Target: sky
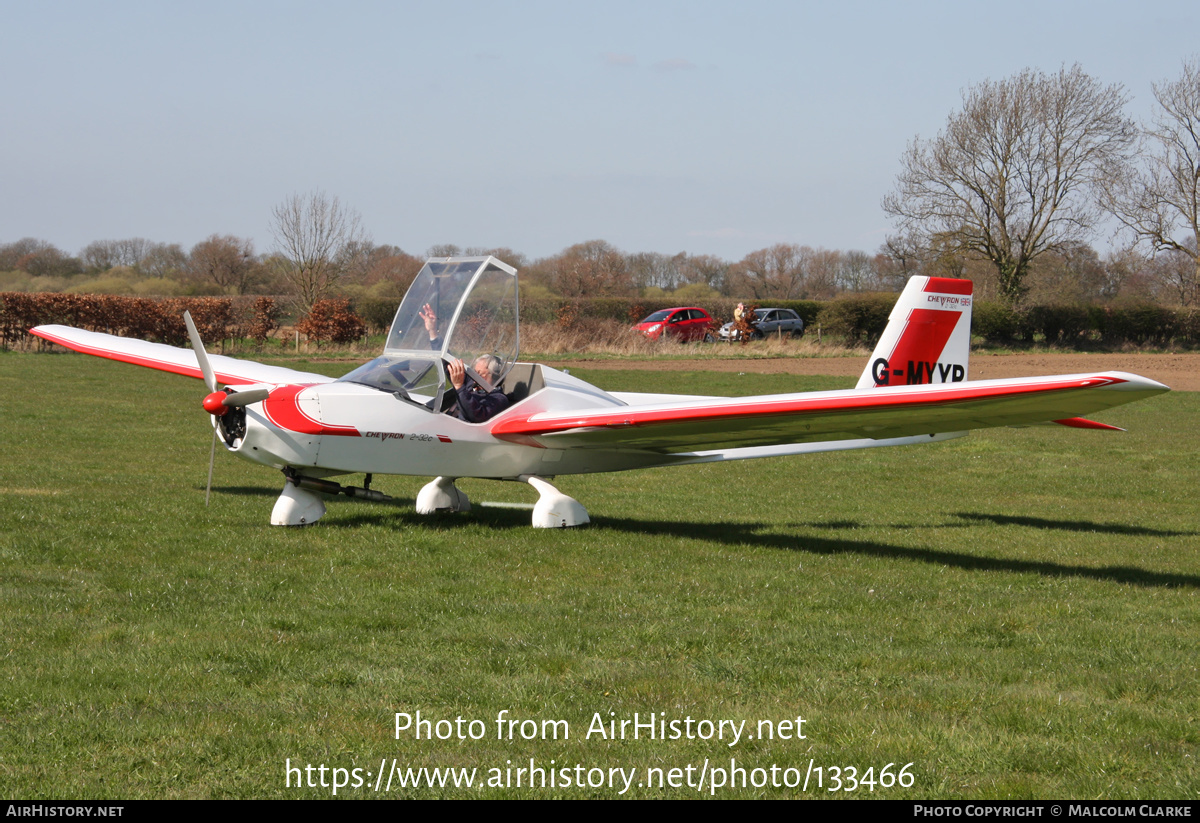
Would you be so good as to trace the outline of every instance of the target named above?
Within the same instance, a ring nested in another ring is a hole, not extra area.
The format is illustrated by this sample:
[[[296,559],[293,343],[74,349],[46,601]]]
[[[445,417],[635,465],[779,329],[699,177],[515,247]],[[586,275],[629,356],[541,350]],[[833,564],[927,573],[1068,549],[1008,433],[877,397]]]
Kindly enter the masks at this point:
[[[444,0],[440,2],[35,2],[0,0],[0,243],[36,236],[74,254],[94,240],[140,237],[189,247],[213,233],[251,238],[261,253],[272,249],[271,210],[293,194],[321,191],[359,213],[371,239],[420,255],[433,244],[511,248],[532,258],[552,255],[575,243],[602,238],[626,252],[713,254],[732,261],[779,242],[874,252],[894,228],[879,204],[894,185],[901,156],[912,139],[936,137],[970,85],[1007,77],[1029,67],[1049,72],[1077,63],[1104,83],[1125,86],[1130,116],[1146,121],[1154,109],[1151,84],[1178,77],[1184,60],[1199,54],[1200,6],[1195,0],[984,2],[702,2],[543,2]]]

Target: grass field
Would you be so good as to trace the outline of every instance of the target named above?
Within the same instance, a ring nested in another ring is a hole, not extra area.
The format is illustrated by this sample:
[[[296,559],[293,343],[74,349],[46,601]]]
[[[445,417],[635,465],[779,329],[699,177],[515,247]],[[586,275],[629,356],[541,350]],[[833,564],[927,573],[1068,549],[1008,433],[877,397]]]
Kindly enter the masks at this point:
[[[295,788],[346,769],[338,797],[618,796],[622,788],[563,786],[559,769],[594,780],[599,769],[637,769],[625,797],[709,796],[719,767],[738,783],[714,790],[719,797],[1194,798],[1200,795],[1200,685],[1196,656],[1200,637],[1199,394],[1176,392],[1098,416],[1128,434],[1048,428],[983,432],[947,444],[560,479],[559,487],[589,508],[592,526],[568,531],[532,530],[527,510],[478,506],[469,514],[418,518],[411,501],[426,478],[376,478],[395,505],[332,500],[324,521],[300,530],[267,525],[282,476],[219,453],[212,506],[203,507],[210,434],[200,382],[77,355],[0,354],[0,588],[0,796],[12,798],[329,797],[333,786]],[[607,389],[742,394],[840,387],[837,378],[571,370]],[[605,739],[587,734],[593,720],[632,720],[635,714],[673,721],[747,722],[737,743],[724,739]],[[475,769],[481,787],[375,788],[376,774],[398,766]],[[410,729],[395,735],[396,712],[427,719],[482,721],[483,739],[417,740]],[[570,737],[535,739],[498,739],[496,717],[567,722]],[[533,503],[533,491],[521,484],[461,481],[474,502]],[[532,758],[556,786],[509,788]],[[809,778],[808,788],[741,786],[740,767],[748,782]],[[907,763],[911,786],[879,783],[883,766],[892,780]],[[760,738],[759,720],[775,723],[776,740]]]

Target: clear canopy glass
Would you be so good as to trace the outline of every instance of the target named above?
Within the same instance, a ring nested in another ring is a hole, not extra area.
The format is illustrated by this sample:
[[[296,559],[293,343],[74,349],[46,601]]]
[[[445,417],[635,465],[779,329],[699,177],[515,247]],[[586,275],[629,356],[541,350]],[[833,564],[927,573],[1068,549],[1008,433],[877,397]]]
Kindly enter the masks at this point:
[[[435,258],[427,261],[409,288],[395,316],[382,356],[340,379],[370,385],[386,390],[439,399],[448,384],[443,362],[461,358],[470,370],[481,355],[492,355],[500,361],[499,383],[519,355],[519,326],[516,270],[492,257]],[[472,374],[476,379],[488,377]]]

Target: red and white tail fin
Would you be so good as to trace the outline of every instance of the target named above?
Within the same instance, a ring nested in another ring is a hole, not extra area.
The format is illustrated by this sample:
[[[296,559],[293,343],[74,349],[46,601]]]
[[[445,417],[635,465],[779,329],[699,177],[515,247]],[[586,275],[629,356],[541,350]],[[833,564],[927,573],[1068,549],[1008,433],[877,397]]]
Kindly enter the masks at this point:
[[[861,389],[883,386],[960,382],[967,380],[973,283],[963,279],[914,276],[908,282],[891,313],[887,327],[856,387]]]

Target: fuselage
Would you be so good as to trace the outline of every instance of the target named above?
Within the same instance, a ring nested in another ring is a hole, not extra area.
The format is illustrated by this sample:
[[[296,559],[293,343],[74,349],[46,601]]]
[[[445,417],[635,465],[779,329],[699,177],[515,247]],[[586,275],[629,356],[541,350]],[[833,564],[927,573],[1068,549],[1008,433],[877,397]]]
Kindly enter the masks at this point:
[[[312,475],[359,473],[428,476],[432,465],[444,476],[515,479],[523,475],[545,476],[614,471],[680,462],[674,455],[636,449],[551,449],[530,438],[499,439],[489,432],[494,421],[472,424],[447,414],[434,412],[425,405],[431,398],[413,394],[408,398],[357,383],[339,381],[320,384],[290,384],[274,386],[267,400],[245,408],[244,433],[232,437],[222,428],[228,450],[247,460],[281,469],[293,468]],[[541,387],[507,409],[498,418],[542,412],[625,405],[620,399],[568,374],[538,365]]]

